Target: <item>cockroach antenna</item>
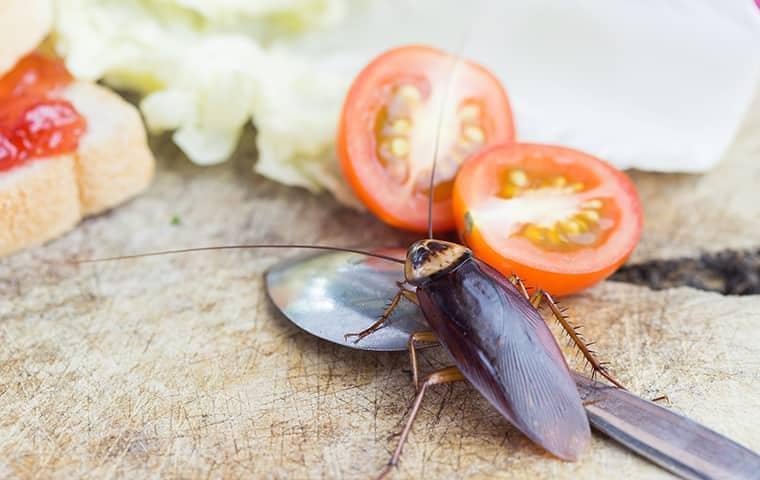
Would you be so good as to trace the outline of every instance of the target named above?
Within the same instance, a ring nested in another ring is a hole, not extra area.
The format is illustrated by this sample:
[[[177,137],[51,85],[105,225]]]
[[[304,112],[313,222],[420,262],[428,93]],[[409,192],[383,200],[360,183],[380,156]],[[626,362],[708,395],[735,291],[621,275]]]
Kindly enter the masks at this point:
[[[146,257],[188,253],[208,251],[225,250],[235,250],[265,248],[288,248],[320,250],[346,252],[359,254],[393,262],[403,264],[404,260],[394,257],[364,250],[331,246],[317,245],[293,244],[250,244],[246,245],[236,245],[214,246],[190,248],[160,251],[137,254],[87,259],[73,259],[66,263],[78,264],[93,263],[120,260],[136,259]]]
[[[444,110],[448,94],[449,87],[453,74],[453,67],[449,75],[442,102],[443,103],[438,120],[436,131],[431,172],[429,183],[428,202],[428,238],[433,239],[433,230],[432,226],[433,218],[433,192],[435,185],[434,181],[437,162],[442,125],[445,114]]]
[[[441,103],[438,120],[436,128],[432,165],[429,183],[428,200],[428,239],[433,239],[433,201],[435,182],[435,176],[440,144],[440,139],[444,118],[446,114],[446,106],[457,66],[461,63],[461,58],[464,47],[472,31],[471,26],[464,34],[458,47],[455,53],[449,70],[447,73],[447,78]]]

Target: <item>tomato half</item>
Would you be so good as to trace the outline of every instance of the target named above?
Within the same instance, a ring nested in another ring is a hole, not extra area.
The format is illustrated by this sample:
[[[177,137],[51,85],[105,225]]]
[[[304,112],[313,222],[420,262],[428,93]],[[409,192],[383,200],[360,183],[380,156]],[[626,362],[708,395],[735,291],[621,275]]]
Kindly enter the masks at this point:
[[[609,276],[625,261],[639,240],[643,224],[642,209],[634,186],[626,175],[598,158],[573,149],[544,145],[514,143],[486,149],[468,161],[458,174],[454,188],[454,212],[460,236],[477,257],[507,275],[515,273],[528,284],[542,288],[555,295],[564,295],[579,291]]]
[[[437,49],[421,46],[407,46],[388,51],[371,62],[356,78],[346,98],[341,115],[337,144],[343,173],[357,195],[370,211],[391,225],[418,232],[426,232],[428,219],[427,211],[430,176],[438,138],[438,150],[433,197],[433,228],[437,231],[452,230],[455,224],[451,209],[451,194],[454,178],[461,164],[474,153],[489,145],[513,141],[514,131],[511,110],[506,93],[498,80],[484,68],[471,62],[464,61]]]

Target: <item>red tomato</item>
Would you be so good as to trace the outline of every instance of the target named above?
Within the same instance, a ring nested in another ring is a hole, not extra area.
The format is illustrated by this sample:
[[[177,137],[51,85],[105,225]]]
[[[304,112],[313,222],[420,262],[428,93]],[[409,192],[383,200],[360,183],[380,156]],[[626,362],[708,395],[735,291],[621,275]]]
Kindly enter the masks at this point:
[[[455,224],[451,209],[451,192],[455,175],[463,161],[485,146],[512,141],[514,137],[514,127],[508,98],[499,81],[483,67],[429,47],[407,46],[386,52],[370,63],[356,78],[347,96],[341,116],[337,144],[343,173],[357,195],[374,214],[391,225],[418,232],[426,232],[428,219],[427,209],[430,175],[438,139],[438,157],[433,195],[433,227],[437,232],[453,229]]]
[[[454,188],[454,213],[460,235],[476,256],[506,275],[516,273],[529,284],[540,287],[556,295],[564,295],[579,291],[602,280],[612,273],[625,261],[639,240],[643,223],[641,206],[634,186],[625,174],[597,158],[576,150],[554,146],[512,143],[486,149],[468,161],[458,174]]]

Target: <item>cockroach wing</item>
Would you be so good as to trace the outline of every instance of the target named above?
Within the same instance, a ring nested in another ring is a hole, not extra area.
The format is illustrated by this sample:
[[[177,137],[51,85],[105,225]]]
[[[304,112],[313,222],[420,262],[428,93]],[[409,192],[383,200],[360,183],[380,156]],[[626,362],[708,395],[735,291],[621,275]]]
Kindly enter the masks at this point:
[[[423,314],[468,381],[514,425],[532,440],[561,459],[576,460],[590,443],[590,431],[587,417],[568,367],[554,337],[539,313],[504,276],[478,260],[469,259],[452,271],[432,280],[417,290]]]

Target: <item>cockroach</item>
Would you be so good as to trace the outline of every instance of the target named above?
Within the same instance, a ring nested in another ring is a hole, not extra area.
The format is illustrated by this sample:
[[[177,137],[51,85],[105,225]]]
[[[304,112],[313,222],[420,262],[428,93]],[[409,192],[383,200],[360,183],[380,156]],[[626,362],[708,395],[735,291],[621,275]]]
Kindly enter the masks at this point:
[[[396,448],[379,478],[385,477],[398,462],[427,389],[433,385],[467,380],[512,424],[534,442],[562,460],[575,461],[590,443],[589,423],[575,383],[560,348],[538,309],[544,302],[596,373],[600,374],[617,387],[623,387],[595,357],[549,293],[539,289],[531,296],[518,276],[507,277],[475,257],[469,248],[457,243],[435,239],[429,226],[429,237],[415,242],[408,248],[405,260],[364,250],[318,245],[259,244],[193,248],[78,261],[80,263],[214,250],[261,248],[293,248],[351,252],[403,264],[405,281],[398,284],[398,291],[377,321],[362,332],[345,334],[359,341],[384,326],[401,300],[406,299],[418,305],[431,330],[412,333],[408,342],[413,381],[417,393]],[[440,344],[450,356],[454,365],[433,372],[420,379],[416,352],[422,344]]]
[[[515,275],[507,277],[474,256],[470,249],[460,244],[433,238],[432,210],[438,139],[436,139],[429,185],[427,238],[415,242],[408,248],[405,260],[364,250],[319,245],[287,244],[262,244],[191,248],[96,259],[74,261],[81,263],[213,250],[264,248],[294,248],[351,252],[403,264],[405,281],[399,283],[397,292],[377,321],[361,332],[345,334],[357,342],[383,327],[403,298],[419,306],[431,330],[412,333],[408,342],[413,381],[417,392],[396,448],[378,478],[384,478],[398,462],[426,391],[433,385],[466,380],[478,391],[512,424],[535,443],[562,460],[575,462],[590,443],[589,421],[571,373],[557,342],[538,310],[544,302],[583,355],[595,373],[603,376],[618,388],[623,387],[597,359],[549,293],[539,289],[530,296],[522,281]],[[420,378],[416,352],[423,344],[443,346],[454,364]]]

